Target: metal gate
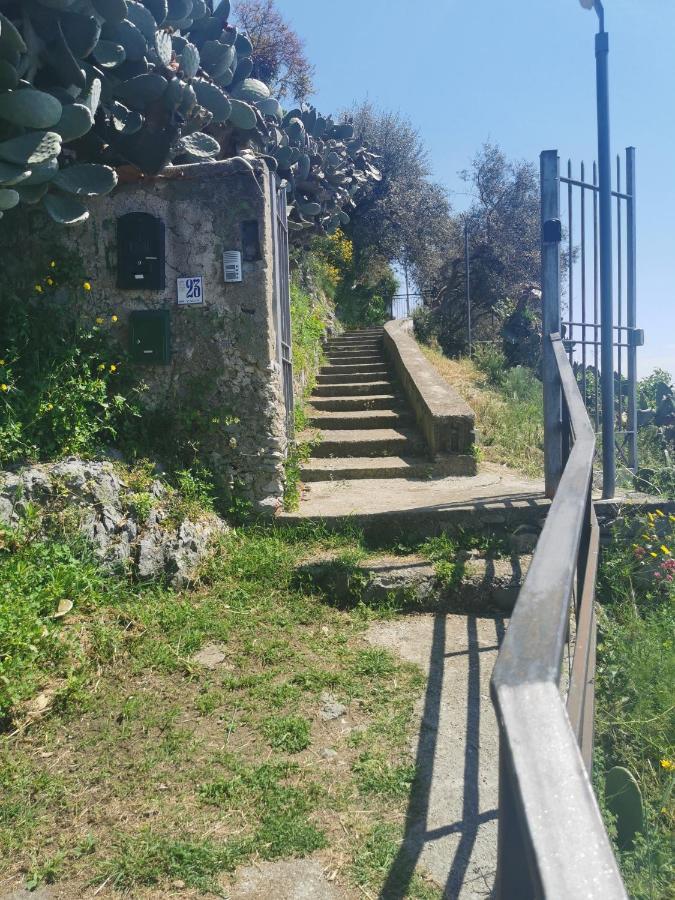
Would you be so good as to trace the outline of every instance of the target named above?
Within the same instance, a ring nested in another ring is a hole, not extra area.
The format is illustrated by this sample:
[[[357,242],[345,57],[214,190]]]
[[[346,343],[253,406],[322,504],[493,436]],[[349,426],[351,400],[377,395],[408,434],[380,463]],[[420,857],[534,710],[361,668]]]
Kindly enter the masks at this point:
[[[588,168],[582,161],[576,173],[571,161],[567,161],[566,174],[561,175],[558,151],[547,151],[541,154],[543,305],[557,310],[557,321],[549,321],[551,332],[560,332],[590,418],[597,434],[601,433],[603,416],[601,383],[604,377],[613,379],[615,452],[618,463],[634,472],[637,467],[637,347],[643,345],[643,332],[637,328],[636,265],[636,190],[635,147],[625,150],[625,188],[621,158],[617,155],[612,200],[615,205],[612,248],[613,316],[613,372],[602,373],[601,348],[601,277],[598,168],[595,162]]]
[[[290,292],[289,249],[286,190],[279,183],[275,174],[270,172],[270,193],[272,200],[273,241],[274,251],[274,320],[277,343],[277,358],[281,369],[285,407],[287,437],[292,439],[294,431],[294,401],[293,382]]]

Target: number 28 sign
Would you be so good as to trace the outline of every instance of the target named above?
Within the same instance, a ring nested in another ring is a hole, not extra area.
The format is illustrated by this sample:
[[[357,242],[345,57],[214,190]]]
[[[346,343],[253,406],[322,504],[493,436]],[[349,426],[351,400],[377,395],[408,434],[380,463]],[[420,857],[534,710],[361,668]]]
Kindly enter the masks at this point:
[[[204,302],[204,293],[203,276],[192,276],[177,279],[177,299],[178,305],[202,305]]]

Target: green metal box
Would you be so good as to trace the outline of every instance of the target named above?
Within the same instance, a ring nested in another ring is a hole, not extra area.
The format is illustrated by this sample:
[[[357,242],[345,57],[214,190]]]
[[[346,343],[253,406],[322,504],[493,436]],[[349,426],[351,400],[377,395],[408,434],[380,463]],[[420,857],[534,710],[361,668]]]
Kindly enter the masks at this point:
[[[130,354],[133,361],[143,364],[168,364],[170,359],[170,312],[167,308],[162,310],[144,310],[131,312],[129,320]]]

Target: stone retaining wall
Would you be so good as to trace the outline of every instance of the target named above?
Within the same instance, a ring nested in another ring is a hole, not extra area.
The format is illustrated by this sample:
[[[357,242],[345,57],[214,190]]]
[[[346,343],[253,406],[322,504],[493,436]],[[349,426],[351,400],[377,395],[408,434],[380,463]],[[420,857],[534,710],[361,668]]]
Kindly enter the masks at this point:
[[[168,365],[128,363],[147,387],[142,400],[147,409],[167,409],[177,427],[193,417],[199,437],[201,458],[224,481],[263,510],[276,508],[283,491],[283,467],[287,445],[281,370],[277,360],[272,215],[269,174],[263,161],[234,160],[169,169],[163,176],[121,183],[112,194],[89,203],[91,215],[87,224],[58,231],[58,242],[67,241],[82,257],[92,288],[86,299],[85,314],[92,318],[118,316],[118,324],[109,331],[125,351],[129,348],[129,314],[135,310],[170,310],[171,353]],[[118,217],[131,212],[147,212],[161,219],[165,225],[166,287],[162,290],[117,288],[118,256],[116,234]],[[224,283],[223,251],[243,249],[243,225],[249,228],[257,222],[259,254],[254,247],[244,257],[242,283]],[[202,275],[205,301],[199,306],[177,305],[177,278]],[[54,228],[41,213],[30,217],[30,240],[48,241]],[[31,252],[22,242],[21,252]]]

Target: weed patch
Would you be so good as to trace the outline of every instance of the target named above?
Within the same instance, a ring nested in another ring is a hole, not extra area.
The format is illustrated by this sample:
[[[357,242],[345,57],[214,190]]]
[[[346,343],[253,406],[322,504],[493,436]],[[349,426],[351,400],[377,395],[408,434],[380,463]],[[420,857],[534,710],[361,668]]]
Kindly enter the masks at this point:
[[[604,803],[604,773],[614,765],[628,768],[636,778],[642,794],[644,809],[644,827],[631,846],[617,846],[617,853],[630,895],[641,900],[670,897],[674,876],[671,839],[675,822],[673,787],[675,779],[675,720],[673,716],[672,686],[675,681],[675,656],[672,637],[675,633],[675,564],[671,564],[675,541],[675,517],[652,513],[618,527],[602,561],[599,585],[600,607],[596,692],[596,758],[594,768],[596,791]],[[605,810],[606,821],[613,837],[617,837],[612,816]]]

